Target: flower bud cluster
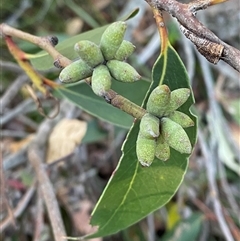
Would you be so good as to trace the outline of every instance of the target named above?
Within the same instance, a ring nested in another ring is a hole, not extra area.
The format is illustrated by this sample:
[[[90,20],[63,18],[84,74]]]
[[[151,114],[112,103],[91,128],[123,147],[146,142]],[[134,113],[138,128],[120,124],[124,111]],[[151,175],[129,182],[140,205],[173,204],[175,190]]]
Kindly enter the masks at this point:
[[[133,82],[139,80],[141,77],[133,67],[124,61],[135,51],[135,46],[130,42],[123,39],[126,29],[126,23],[122,21],[118,21],[108,26],[102,35],[99,45],[87,40],[80,41],[74,45],[74,49],[78,54],[80,58],[62,70],[59,76],[60,81],[64,83],[72,83],[92,76],[91,83],[93,91],[96,95],[103,96],[110,90],[112,78],[122,82]]]
[[[147,109],[148,113],[143,116],[140,123],[140,128],[136,145],[136,151],[139,162],[144,166],[150,166],[155,157],[163,161],[170,159],[170,147],[181,153],[190,154],[192,150],[191,143],[187,134],[183,128],[194,126],[193,120],[187,115],[177,110],[181,106],[186,102],[190,95],[190,90],[187,88],[182,88],[171,91],[167,85],[159,85],[150,94],[147,104]]]

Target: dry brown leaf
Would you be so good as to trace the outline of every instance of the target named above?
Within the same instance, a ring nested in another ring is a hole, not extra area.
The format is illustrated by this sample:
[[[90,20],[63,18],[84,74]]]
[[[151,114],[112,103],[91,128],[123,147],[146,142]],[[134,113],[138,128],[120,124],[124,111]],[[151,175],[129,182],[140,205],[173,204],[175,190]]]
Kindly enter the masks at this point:
[[[47,157],[47,163],[50,163],[57,160],[62,158],[72,153],[75,147],[81,143],[81,141],[85,134],[87,129],[87,122],[74,119],[63,119],[55,126],[49,138]]]
[[[9,145],[9,149],[11,153],[15,153],[17,152],[24,147],[26,147],[33,139],[35,135],[33,134],[31,134],[29,135],[25,138],[19,141],[11,142]]]
[[[90,216],[90,214],[89,214],[91,210],[93,205],[90,200],[81,200],[80,205],[80,207],[79,211],[75,211],[73,214],[73,218],[76,229],[80,232],[84,234],[89,234],[97,231],[97,227],[94,227],[89,224]],[[102,241],[102,238],[95,238],[93,239],[89,239],[89,241]]]

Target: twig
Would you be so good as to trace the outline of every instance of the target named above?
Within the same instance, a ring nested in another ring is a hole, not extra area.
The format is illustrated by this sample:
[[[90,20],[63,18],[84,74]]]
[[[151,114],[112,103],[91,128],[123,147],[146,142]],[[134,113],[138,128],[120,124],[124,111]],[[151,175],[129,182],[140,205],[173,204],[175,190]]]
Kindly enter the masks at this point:
[[[148,230],[147,237],[148,235],[148,239],[146,240],[150,241],[154,241],[155,239],[155,231],[154,216],[152,212],[151,215],[150,213],[147,217]]]
[[[16,11],[14,11],[14,13],[9,17],[8,18],[6,21],[8,24],[14,25],[16,25],[19,23],[17,22],[19,18],[23,15],[24,15],[28,8],[29,9],[32,5],[32,4],[30,0],[22,0],[24,1],[19,1],[19,6],[16,6]]]
[[[54,48],[55,44],[56,38],[52,37],[53,36],[41,37],[35,36],[30,34],[14,28],[4,23],[0,25],[0,34],[4,36],[11,36],[19,38],[30,42],[38,46],[42,49],[47,51],[52,57],[54,61],[55,64],[56,62],[58,66],[66,66],[72,62],[67,58],[62,55]]]
[[[205,158],[205,162],[210,191],[211,191],[211,199],[213,203],[215,213],[220,226],[223,233],[226,239],[230,241],[234,240],[232,236],[228,226],[224,218],[223,211],[219,199],[217,185],[215,180],[217,163],[215,155],[210,154],[216,147],[217,142],[216,138],[211,139],[210,141],[211,148],[208,148],[207,143],[208,143],[203,134],[200,127],[199,129],[199,142]],[[216,101],[214,93],[214,87],[212,75],[210,71],[209,64],[205,61],[204,61],[202,57],[198,55],[202,70],[208,96],[210,108],[210,112],[213,120],[217,119],[222,127],[223,119],[221,111]],[[212,128],[215,123],[209,123]]]
[[[2,125],[6,124],[8,122],[12,119],[16,117],[18,115],[24,113],[33,111],[36,108],[34,104],[32,99],[26,99],[16,107],[10,111],[9,109],[7,113],[5,113],[5,115],[1,117],[0,121]]]
[[[220,183],[224,192],[225,192],[225,195],[230,207],[231,207],[233,215],[237,215],[235,216],[238,217],[240,216],[240,210],[235,199],[233,195],[230,187],[228,182],[226,178],[226,172],[224,167],[221,161],[219,161],[218,164],[219,173],[220,177]]]
[[[13,210],[13,214],[15,218],[19,217],[23,212],[27,206],[35,191],[36,179],[31,186],[24,195],[20,202],[18,203],[17,207]],[[10,217],[8,217],[0,223],[0,230],[2,231],[7,227],[8,227],[11,222],[12,218]]]
[[[4,110],[18,93],[20,89],[29,79],[25,74],[21,74],[13,81],[9,88],[5,91],[0,100],[0,105],[1,107],[0,112],[4,112]]]
[[[15,221],[13,213],[7,197],[5,187],[6,189],[5,178],[3,168],[3,160],[1,156],[0,159],[0,196],[1,194],[0,201],[0,205],[1,209],[4,208],[8,209],[7,210],[7,214],[10,222],[15,225]],[[0,230],[2,230],[1,227],[1,223],[0,226]],[[0,211],[3,212],[3,210]]]
[[[37,209],[35,217],[35,223],[36,227],[35,225],[34,236],[33,241],[37,241],[41,239],[40,237],[43,226],[43,200],[41,194],[40,188],[38,188],[37,193],[37,203],[36,207]]]
[[[229,215],[228,214],[227,210],[223,208],[223,212],[225,216],[226,220],[228,223],[230,229],[235,239],[236,240],[240,240],[240,232],[239,228],[235,223],[231,216]],[[236,216],[239,217],[239,215]]]
[[[147,111],[143,108],[125,98],[114,91],[113,90],[109,90],[104,96],[104,98],[106,101],[107,102],[113,106],[129,114],[135,118],[140,119],[142,118],[142,117],[146,112]]]
[[[8,61],[4,61],[0,60],[0,68],[2,69],[4,68],[6,70],[10,70],[8,71],[14,72],[18,74],[22,74],[25,72],[19,67],[20,66],[16,64],[9,61],[8,63]]]
[[[27,136],[29,134],[24,131],[18,130],[20,131],[14,130],[8,130],[4,129],[6,130],[1,130],[1,137],[14,137],[23,138]]]
[[[26,154],[27,150],[27,146],[26,146],[21,149],[21,150],[16,153],[10,155],[6,157],[5,158],[3,164],[3,170],[5,171],[15,167],[22,164],[23,163],[27,161],[27,156]]]
[[[7,122],[21,114],[28,113],[32,111],[36,110],[36,106],[31,98],[25,100],[13,109],[12,110],[8,110],[5,114],[5,115],[0,118],[0,123],[3,125],[7,123]],[[51,105],[51,103],[47,102],[45,104],[44,102],[44,107],[52,106]],[[40,94],[37,94],[37,96],[40,96]]]
[[[62,237],[67,235],[66,234],[65,229],[63,223],[60,212],[57,200],[52,186],[43,164],[44,156],[44,152],[41,145],[39,145],[36,140],[36,142],[31,145],[28,152],[28,156],[30,161],[34,168],[40,188],[47,210],[50,219],[53,232],[54,238],[57,241],[63,240]]]
[[[193,198],[191,199],[195,206],[199,208],[198,209],[202,211],[204,214],[206,218],[207,219],[217,221],[217,219],[215,213],[204,203],[200,200],[196,198]]]
[[[192,198],[192,202],[205,214],[206,218],[217,222],[218,218],[214,212],[202,202],[200,200],[196,198]],[[235,224],[230,216],[226,214],[225,210],[223,207],[223,212],[224,216],[227,221],[232,232],[234,237],[235,237],[235,240],[239,240],[240,234],[239,230]],[[204,239],[202,240],[207,240],[205,239]]]
[[[62,68],[67,66],[73,62],[60,54],[54,47],[53,40],[49,37],[39,37],[32,35],[11,27],[5,24],[0,24],[0,34],[5,37],[5,39],[12,54],[16,54],[15,58],[21,66],[26,72],[30,72],[36,79],[34,82],[36,86],[37,83],[39,90],[46,94],[47,88],[43,88],[41,78],[31,67],[30,64],[26,61],[29,55],[21,51],[12,41],[11,37],[17,37],[24,40],[28,41],[34,44],[47,51],[52,57],[54,61],[55,66]],[[141,118],[146,112],[146,110],[113,91],[114,90],[109,90],[103,97],[107,102],[115,107],[120,109],[136,118]],[[2,121],[3,123],[9,120],[9,115],[7,119],[6,116]],[[85,83],[89,84],[92,82],[87,78]]]
[[[63,237],[66,236],[66,232],[64,226],[61,216],[57,200],[52,186],[46,171],[44,164],[45,157],[46,153],[46,144],[48,140],[49,135],[52,129],[56,124],[64,115],[65,117],[68,110],[69,103],[65,102],[65,108],[62,108],[58,116],[54,119],[47,119],[43,121],[39,128],[34,140],[29,147],[28,152],[28,156],[36,174],[39,185],[48,214],[51,224],[55,240],[58,241],[63,240]]]
[[[156,32],[152,37],[145,48],[138,54],[137,60],[139,64],[145,64],[154,54],[159,48],[159,34]]]
[[[215,69],[220,73],[230,79],[236,83],[239,84],[240,74],[240,73],[236,71],[232,71],[232,69],[229,65],[224,62],[219,62],[217,65],[213,66],[214,68]]]
[[[228,126],[224,117],[222,111],[217,102],[215,97],[213,76],[212,76],[209,64],[205,61],[204,60],[202,56],[198,55],[197,56],[199,60],[204,78],[204,80],[208,97],[210,108],[210,113],[212,114],[212,118],[218,122],[221,131],[228,142],[227,143],[231,148],[232,151],[234,151],[235,156],[239,161],[240,156],[239,155],[239,149],[236,145],[231,135],[229,135],[230,131],[229,126]],[[239,174],[239,169],[238,167],[235,171]],[[212,126],[213,129],[216,125],[216,123],[215,122]]]
[[[37,130],[38,128],[38,123],[31,119],[25,115],[19,115],[17,118],[18,121],[24,124],[24,125],[29,127],[33,130]]]
[[[202,130],[199,127],[199,131],[198,135],[199,139],[199,143],[201,147],[201,149],[205,158],[204,158],[206,169],[207,176],[211,193],[211,199],[213,204],[214,210],[214,214],[215,212],[220,227],[227,241],[234,241],[234,239],[231,233],[224,217],[219,199],[218,194],[217,183],[216,185],[215,176],[214,163],[216,163],[215,156],[211,155],[210,151],[207,146],[207,141],[203,134]]]
[[[29,143],[18,151],[18,152],[5,157],[3,164],[3,171],[8,170],[17,166],[27,161],[27,154],[26,154],[28,147],[31,143]],[[72,111],[75,110],[76,107],[69,106],[69,105],[70,104],[65,101],[64,100],[61,104],[62,108],[66,110],[62,115],[61,112],[58,118],[57,116],[57,120],[58,120],[63,116],[67,117],[68,118],[75,118],[76,116],[75,114],[74,117]],[[38,138],[45,138],[43,137],[45,136],[41,136]],[[47,140],[46,137],[45,139],[44,139],[46,143]],[[75,111],[74,114],[79,113]],[[50,128],[49,132],[51,130]]]
[[[195,44],[199,52],[206,58],[211,62],[215,64],[221,59],[227,63],[239,72],[240,72],[240,51],[234,47],[230,46],[221,40],[212,32],[200,22],[195,18],[196,11],[201,10],[206,8],[212,4],[215,4],[214,1],[202,0],[195,1],[191,3],[187,4],[180,3],[174,0],[146,0],[150,6],[154,8],[158,8],[159,10],[163,10],[167,12],[177,19],[180,24],[184,34]],[[216,2],[222,2],[220,1],[215,1]]]

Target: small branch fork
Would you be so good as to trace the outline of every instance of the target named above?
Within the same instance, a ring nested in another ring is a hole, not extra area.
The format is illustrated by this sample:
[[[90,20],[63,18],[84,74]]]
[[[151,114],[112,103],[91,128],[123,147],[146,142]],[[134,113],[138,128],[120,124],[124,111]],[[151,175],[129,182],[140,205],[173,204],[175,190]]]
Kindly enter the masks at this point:
[[[240,51],[237,49],[227,44],[221,40],[195,17],[197,11],[205,9],[210,6],[227,1],[228,0],[196,0],[191,2],[187,4],[180,3],[175,0],[145,0],[152,8],[156,8],[160,11],[165,11],[167,12],[177,19],[180,25],[180,29],[183,33],[189,40],[193,42],[199,52],[210,62],[216,65],[220,59],[224,61],[240,73]]]
[[[0,35],[1,35],[5,38],[8,36],[15,37],[32,43],[49,53],[49,54],[54,60],[54,65],[64,67],[70,64],[72,61],[67,58],[58,52],[54,47],[58,42],[57,38],[53,36],[39,37],[22,31],[14,28],[4,23],[0,25]],[[26,60],[27,58],[31,58],[31,55],[26,54],[25,56]]]
[[[29,60],[32,56],[23,52],[16,46],[12,40],[12,37],[16,37],[30,42],[38,46],[44,50],[46,50],[53,59],[53,64],[59,68],[63,68],[67,66],[73,62],[67,58],[59,53],[55,48],[55,46],[58,42],[56,37],[52,36],[42,37],[38,37],[24,32],[7,25],[8,24],[0,24],[0,33],[4,38],[10,51],[19,64],[25,71],[33,82],[38,88],[47,98],[50,94],[44,86],[47,85],[53,88],[57,88],[62,87],[57,84],[41,76],[34,70],[30,64]],[[125,112],[131,115],[135,118],[140,119],[146,112],[146,110],[135,104],[112,90],[111,90],[103,97],[107,102],[115,107],[120,109]],[[90,79],[86,79],[86,83],[90,85],[91,83]],[[31,90],[30,93],[33,97],[34,96]],[[38,106],[41,106],[37,100]],[[40,113],[42,113],[41,109],[39,108]],[[36,98],[33,99],[36,100]]]

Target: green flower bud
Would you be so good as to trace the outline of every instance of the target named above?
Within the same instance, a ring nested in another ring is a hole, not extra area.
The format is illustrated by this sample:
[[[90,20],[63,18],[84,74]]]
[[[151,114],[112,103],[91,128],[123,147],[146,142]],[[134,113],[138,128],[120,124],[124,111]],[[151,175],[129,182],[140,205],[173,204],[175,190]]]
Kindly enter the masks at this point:
[[[139,134],[137,139],[136,146],[136,152],[138,159],[142,166],[150,166],[154,159],[155,155],[156,147],[156,143],[155,139],[150,139],[145,137],[140,134]]]
[[[113,78],[119,81],[124,82],[133,82],[139,80],[141,77],[138,73],[132,66],[125,62],[123,62],[116,60],[111,60],[107,62],[107,66]]]
[[[116,53],[115,57],[113,58],[120,61],[124,61],[134,52],[135,48],[135,47],[131,42],[124,40],[123,41],[120,46]]]
[[[126,23],[121,21],[119,21],[113,23],[107,27],[102,36],[100,42],[100,48],[103,54],[105,59],[108,60],[113,59],[123,40],[126,29]]]
[[[182,127],[178,124],[170,119],[166,117],[163,117],[161,120],[161,134],[169,146],[178,151],[181,153],[183,153],[190,154],[192,150],[192,147],[188,136]]]
[[[78,81],[86,78],[91,76],[93,71],[93,70],[86,62],[81,59],[78,60],[65,67],[60,73],[59,78],[61,82],[66,83],[70,83]]]
[[[99,65],[94,69],[93,74],[91,79],[91,83],[92,89],[95,94],[99,96],[103,96],[107,93],[106,92],[110,90],[111,86],[111,76],[108,69],[105,65]]]
[[[190,89],[186,88],[178,88],[180,89],[173,90],[171,93],[170,101],[168,107],[168,113],[169,113],[177,109],[181,106],[186,102],[190,95]]]
[[[170,94],[171,92],[168,86],[166,85],[159,85],[152,91],[149,97],[146,108],[148,112],[156,116],[161,117],[163,116],[165,112],[168,107],[168,104],[170,100]]]
[[[150,114],[151,113],[146,113],[142,118],[140,124],[140,129],[139,133],[141,133],[141,135],[147,138],[155,138],[159,136],[159,125],[160,120],[156,117]]]
[[[104,58],[101,51],[99,46],[92,42],[87,40],[82,40],[75,44],[74,49],[77,52],[81,59],[85,61],[90,67],[94,67],[104,62]]]
[[[162,135],[160,135],[157,139],[156,145],[156,149],[155,156],[159,159],[163,161],[167,161],[170,157],[170,148],[166,141],[165,142]]]
[[[182,126],[184,128],[185,128],[189,127],[194,126],[194,122],[189,116],[184,113],[178,111],[175,111],[171,112],[168,116],[168,118]]]

